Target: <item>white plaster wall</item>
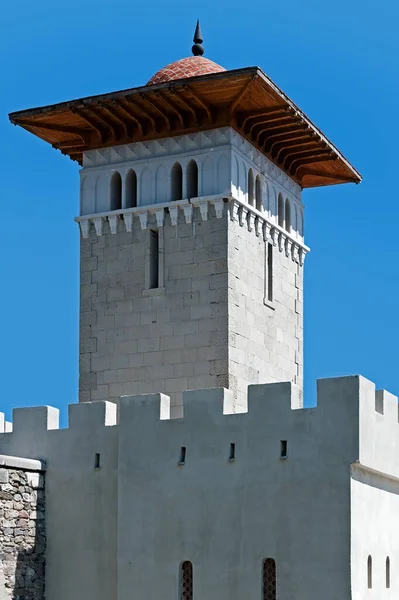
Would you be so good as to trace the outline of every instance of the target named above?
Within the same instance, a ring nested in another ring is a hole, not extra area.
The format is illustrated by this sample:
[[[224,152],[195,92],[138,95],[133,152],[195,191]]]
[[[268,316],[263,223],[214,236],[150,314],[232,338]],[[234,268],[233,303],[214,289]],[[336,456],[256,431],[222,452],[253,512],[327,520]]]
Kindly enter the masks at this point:
[[[353,467],[351,481],[351,561],[352,583],[352,600],[380,600],[398,597],[399,593],[399,482],[388,477],[364,470],[361,465]],[[372,558],[372,589],[368,589],[367,562],[369,554]],[[386,558],[390,557],[390,589],[386,587]]]
[[[187,197],[187,166],[190,160],[195,160],[198,166],[198,193],[200,197],[218,194],[223,195],[232,195],[244,201],[248,199],[248,170],[252,168],[255,179],[258,174],[262,182],[262,210],[266,211],[273,222],[277,222],[277,199],[279,194],[291,204],[292,232],[300,241],[303,237],[303,210],[300,187],[239,134],[230,128],[223,128],[188,136],[181,136],[144,143],[138,143],[92,151],[84,153],[84,167],[81,171],[81,215],[110,211],[110,195],[109,190],[112,174],[117,170],[121,175],[123,188],[126,188],[126,180],[129,170],[134,169],[137,175],[138,198],[137,205],[142,206],[171,201],[171,176],[172,168],[176,161],[182,166],[183,176],[183,199]],[[123,189],[122,196],[125,201],[125,193]]]
[[[46,483],[46,533],[47,537],[46,572],[46,600],[75,600],[81,598],[88,600],[109,600],[116,597],[117,579],[117,471],[118,437],[117,427],[107,426],[116,423],[116,405],[109,403],[73,405],[69,406],[69,429],[58,430],[58,410],[50,407],[14,409],[13,432],[0,435],[0,451],[7,455],[39,458],[47,462]],[[94,469],[96,452],[101,454],[101,469]]]
[[[384,390],[375,390],[375,386],[370,382],[364,382],[364,401],[361,408],[360,430],[361,434],[360,461],[363,465],[380,472],[387,473],[399,478],[399,434],[398,411],[398,398]]]
[[[184,419],[168,420],[168,398],[153,395],[121,399],[119,426],[115,424],[115,405],[99,402],[71,405],[69,430],[57,430],[57,410],[46,408],[17,410],[14,414],[14,432],[0,435],[0,453],[44,459],[47,463],[46,485],[47,509],[47,600],[98,600],[142,598],[178,599],[178,567],[184,559],[194,562],[194,598],[212,600],[261,599],[261,567],[263,558],[274,557],[277,565],[278,598],[302,600],[350,600],[350,466],[359,457],[359,406],[364,396],[361,377],[318,381],[318,408],[292,410],[299,402],[299,389],[286,383],[250,387],[247,414],[226,414],[235,409],[230,393],[222,389],[188,392],[185,396]],[[280,460],[280,440],[288,440],[288,457]],[[185,466],[178,466],[181,445],[187,448]],[[236,460],[228,461],[230,443],[236,443]],[[94,469],[95,452],[101,454],[101,469]],[[164,420],[160,421],[160,399]]]

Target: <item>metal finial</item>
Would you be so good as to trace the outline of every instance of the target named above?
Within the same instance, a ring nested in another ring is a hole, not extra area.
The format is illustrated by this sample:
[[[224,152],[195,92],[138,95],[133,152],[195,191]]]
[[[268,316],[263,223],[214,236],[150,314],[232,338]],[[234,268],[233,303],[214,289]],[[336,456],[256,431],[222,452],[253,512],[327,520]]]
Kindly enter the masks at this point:
[[[197,21],[196,28],[193,40],[194,41],[194,45],[192,47],[192,52],[194,56],[202,56],[204,53],[204,48],[202,45],[203,42],[200,24],[199,18]]]

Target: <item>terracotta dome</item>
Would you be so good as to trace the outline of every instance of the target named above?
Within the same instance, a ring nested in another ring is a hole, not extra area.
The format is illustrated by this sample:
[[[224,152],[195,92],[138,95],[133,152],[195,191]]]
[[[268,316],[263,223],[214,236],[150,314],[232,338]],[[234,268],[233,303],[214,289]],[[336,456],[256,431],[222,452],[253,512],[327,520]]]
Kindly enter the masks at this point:
[[[147,85],[157,84],[180,79],[216,73],[223,72],[226,70],[215,62],[201,56],[192,56],[177,61],[166,66],[160,70],[148,81]]]

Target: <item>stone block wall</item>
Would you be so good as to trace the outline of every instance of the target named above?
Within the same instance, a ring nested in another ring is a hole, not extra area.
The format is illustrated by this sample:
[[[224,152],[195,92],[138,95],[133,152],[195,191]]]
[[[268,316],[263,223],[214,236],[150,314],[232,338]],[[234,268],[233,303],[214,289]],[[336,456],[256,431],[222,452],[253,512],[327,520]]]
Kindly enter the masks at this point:
[[[45,591],[45,554],[46,544],[44,476],[39,472],[32,472],[14,465],[10,457],[3,457],[7,466],[0,467],[0,600],[43,600]]]
[[[177,225],[172,226],[167,215],[164,226],[159,229],[160,263],[159,289],[148,289],[148,251],[151,228],[156,228],[155,216],[144,232],[135,220],[132,233],[124,232],[121,225],[113,236],[105,223],[103,235],[98,238],[93,230],[89,238],[81,240],[81,316],[80,339],[80,401],[111,400],[117,403],[122,395],[162,392],[170,395],[175,406],[181,406],[182,392],[187,389],[228,386],[227,316],[228,312],[227,263],[227,217],[218,220],[211,211],[208,220],[203,222],[195,210],[192,223],[186,223],[181,213]]]
[[[245,398],[248,384],[290,381],[302,387],[303,373],[303,267],[275,245],[271,239],[264,241],[263,236],[257,236],[246,227],[241,227],[230,221],[228,235],[229,337],[229,388],[236,391],[238,398]],[[269,285],[268,268],[272,269],[272,290],[269,298]],[[268,263],[268,252],[272,252],[271,268]]]

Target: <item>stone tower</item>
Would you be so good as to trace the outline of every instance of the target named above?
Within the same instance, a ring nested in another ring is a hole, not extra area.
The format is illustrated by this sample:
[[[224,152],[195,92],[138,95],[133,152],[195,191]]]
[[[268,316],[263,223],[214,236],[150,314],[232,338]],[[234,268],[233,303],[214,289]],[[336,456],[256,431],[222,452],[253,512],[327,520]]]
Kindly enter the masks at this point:
[[[301,389],[303,365],[303,264],[308,249],[304,242],[302,188],[361,180],[358,173],[312,123],[257,67],[228,71],[202,56],[201,35],[197,28],[193,56],[176,62],[155,73],[146,86],[12,115],[12,122],[25,126],[82,164],[80,216],[76,218],[81,228],[80,375],[80,401],[117,400],[124,395],[163,392],[171,396],[174,416],[181,415],[181,392],[189,389],[223,387],[233,390],[237,412],[244,409],[247,384],[292,381]]]

